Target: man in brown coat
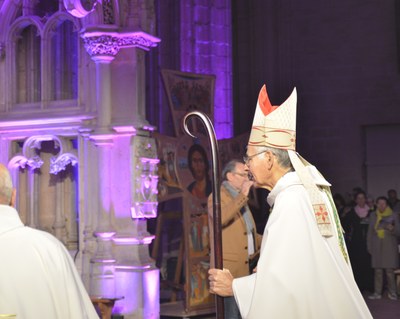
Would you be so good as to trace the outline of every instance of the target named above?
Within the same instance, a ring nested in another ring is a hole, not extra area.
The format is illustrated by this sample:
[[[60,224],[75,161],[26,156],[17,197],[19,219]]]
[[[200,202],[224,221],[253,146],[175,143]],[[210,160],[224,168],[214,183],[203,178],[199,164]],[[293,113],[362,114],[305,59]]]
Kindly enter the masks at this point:
[[[250,275],[249,274],[259,252],[262,236],[256,233],[256,226],[250,210],[247,204],[248,200],[248,195],[253,182],[249,180],[244,164],[237,160],[233,160],[226,164],[222,171],[221,202],[222,245],[223,259],[223,267],[230,270],[234,278]],[[240,313],[235,301],[234,297],[225,297],[224,303],[225,313],[225,318],[235,319],[240,318]],[[212,210],[212,195],[209,196],[208,202],[210,233],[210,247],[213,249]],[[211,250],[211,266],[214,267],[214,254]]]

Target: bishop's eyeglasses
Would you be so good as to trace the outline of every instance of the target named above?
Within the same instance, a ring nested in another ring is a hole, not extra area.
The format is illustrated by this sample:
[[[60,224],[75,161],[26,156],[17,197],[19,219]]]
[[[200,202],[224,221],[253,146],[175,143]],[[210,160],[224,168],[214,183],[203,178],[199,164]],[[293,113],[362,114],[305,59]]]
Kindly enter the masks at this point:
[[[252,155],[251,156],[247,156],[247,155],[243,157],[243,160],[246,165],[248,165],[249,162],[256,156],[261,154],[265,152],[267,152],[267,150],[264,150],[260,152]]]

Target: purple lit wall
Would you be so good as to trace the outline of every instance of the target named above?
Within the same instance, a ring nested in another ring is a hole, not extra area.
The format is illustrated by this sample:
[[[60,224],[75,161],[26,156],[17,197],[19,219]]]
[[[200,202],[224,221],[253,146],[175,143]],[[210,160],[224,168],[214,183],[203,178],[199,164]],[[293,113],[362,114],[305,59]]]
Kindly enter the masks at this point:
[[[147,232],[147,219],[157,217],[157,156],[155,142],[149,133],[153,128],[145,118],[145,55],[161,41],[154,35],[155,18],[153,1],[125,1],[123,7],[118,6],[121,1],[93,1],[93,8],[79,0],[49,1],[0,1],[0,161],[11,168],[18,188],[20,212],[27,226],[47,230],[65,244],[75,263],[90,296],[117,299],[114,311],[128,319],[144,318],[153,319],[159,318],[159,270],[149,255],[149,246],[155,236]],[[70,165],[77,173],[73,180]],[[71,140],[76,141],[72,148]]]
[[[165,91],[160,79],[160,69],[164,68],[178,70],[191,73],[212,74],[216,76],[214,106],[214,126],[218,139],[233,137],[232,68],[231,3],[226,0],[204,1],[198,0],[177,2],[172,0],[156,0],[158,37],[162,39],[159,48],[155,49],[155,56],[150,57],[151,71],[146,77],[150,87],[159,89],[157,94],[153,88],[147,97],[148,102],[147,117],[151,124],[156,125],[161,133],[168,135],[173,135],[170,121],[168,103],[165,96]],[[166,16],[165,12],[171,13]],[[176,17],[180,17],[180,23],[179,21]]]
[[[214,113],[214,125],[218,140],[219,139],[232,137],[233,128],[232,117],[232,82],[231,78],[232,74],[231,37],[231,14],[230,1],[220,0],[210,2],[206,2],[197,0],[190,4],[183,2],[181,9],[181,45],[182,49],[181,62],[181,66],[183,71],[216,75],[216,79]]]

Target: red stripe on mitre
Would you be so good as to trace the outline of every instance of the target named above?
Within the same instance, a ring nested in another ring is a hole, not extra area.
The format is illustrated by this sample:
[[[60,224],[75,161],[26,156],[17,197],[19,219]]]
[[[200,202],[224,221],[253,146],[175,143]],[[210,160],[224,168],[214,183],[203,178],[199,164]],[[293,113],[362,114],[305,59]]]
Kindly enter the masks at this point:
[[[263,112],[264,116],[266,116],[279,107],[277,106],[272,106],[267,93],[266,87],[264,84],[260,91],[258,99],[258,103],[262,112]]]

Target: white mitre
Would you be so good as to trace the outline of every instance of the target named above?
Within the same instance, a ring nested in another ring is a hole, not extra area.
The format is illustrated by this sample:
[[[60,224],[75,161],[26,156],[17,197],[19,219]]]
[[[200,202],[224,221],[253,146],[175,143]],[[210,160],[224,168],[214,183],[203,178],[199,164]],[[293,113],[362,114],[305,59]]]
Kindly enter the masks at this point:
[[[261,89],[258,99],[252,128],[248,144],[255,146],[266,146],[283,149],[291,150],[295,151],[296,133],[296,112],[297,96],[296,87],[285,102],[279,106],[272,106],[269,99],[265,84]]]
[[[270,101],[266,89],[265,84],[261,89],[259,95],[252,127],[248,144],[252,146],[263,146],[287,150],[293,167],[299,176],[310,197],[318,227],[322,235],[327,237],[332,236],[331,224],[324,201],[314,180],[306,166],[311,165],[296,153],[296,122],[297,94],[296,87],[292,92],[288,99],[279,106],[273,106]]]

